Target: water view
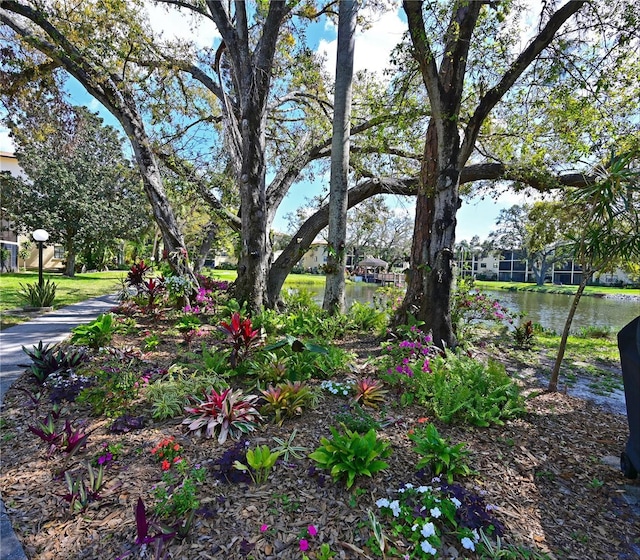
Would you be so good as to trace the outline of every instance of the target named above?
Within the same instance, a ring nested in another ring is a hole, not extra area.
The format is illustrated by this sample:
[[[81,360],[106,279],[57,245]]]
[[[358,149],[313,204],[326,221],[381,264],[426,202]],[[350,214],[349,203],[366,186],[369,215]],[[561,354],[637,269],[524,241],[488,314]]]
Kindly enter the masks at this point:
[[[564,327],[573,296],[554,294],[527,292],[486,291],[491,297],[497,299],[510,310],[515,313],[524,312],[527,319],[560,333]],[[573,321],[572,330],[576,331],[585,326],[608,326],[616,331],[620,329],[640,314],[640,302],[632,299],[619,299],[584,296],[581,300]],[[373,302],[373,297],[378,285],[363,283],[349,283],[346,288],[347,307],[354,301],[367,302]],[[322,302],[324,291],[324,286],[310,286],[308,289],[316,294],[315,301]]]

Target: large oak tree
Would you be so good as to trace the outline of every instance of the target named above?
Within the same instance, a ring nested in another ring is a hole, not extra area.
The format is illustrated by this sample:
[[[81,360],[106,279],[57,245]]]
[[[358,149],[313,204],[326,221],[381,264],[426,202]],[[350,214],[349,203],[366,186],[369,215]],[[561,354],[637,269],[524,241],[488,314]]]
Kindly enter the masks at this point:
[[[457,209],[461,206],[460,191],[461,174],[476,149],[477,142],[495,107],[525,83],[529,95],[539,95],[545,90],[539,84],[575,84],[577,97],[589,97],[595,76],[604,79],[606,71],[594,68],[592,75],[568,79],[561,73],[565,69],[579,69],[580,65],[570,66],[572,56],[589,58],[594,46],[604,48],[600,33],[607,25],[620,44],[614,44],[611,52],[618,51],[619,46],[634,40],[634,29],[638,26],[634,5],[617,2],[596,4],[581,0],[568,1],[556,9],[555,3],[542,6],[537,30],[523,49],[518,51],[505,27],[515,3],[504,2],[455,0],[450,2],[403,1],[411,39],[410,50],[429,98],[431,117],[427,130],[418,190],[416,216],[412,249],[412,265],[408,288],[399,319],[403,320],[410,312],[423,321],[439,345],[456,346],[456,340],[451,324],[450,305]],[[525,139],[512,139],[513,143],[523,145]],[[548,87],[547,95],[561,88]],[[608,18],[601,17],[606,9]]]

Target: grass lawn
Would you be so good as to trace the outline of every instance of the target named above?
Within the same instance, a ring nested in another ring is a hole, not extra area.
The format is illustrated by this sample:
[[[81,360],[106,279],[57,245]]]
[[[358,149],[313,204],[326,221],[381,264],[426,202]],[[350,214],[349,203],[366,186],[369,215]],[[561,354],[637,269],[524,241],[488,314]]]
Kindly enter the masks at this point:
[[[44,273],[44,280],[49,279],[56,283],[56,298],[53,307],[57,308],[118,291],[121,279],[126,276],[127,271],[111,271],[95,273],[76,274],[74,278],[70,278],[57,274]],[[4,273],[0,275],[0,330],[28,320],[33,316],[13,311],[22,309],[23,303],[18,295],[20,284],[38,283],[38,272],[26,272],[24,273]],[[292,288],[308,285],[324,285],[325,279],[324,275],[301,274],[289,275],[284,286]],[[214,270],[211,275],[219,280],[234,281],[237,275],[236,270]]]
[[[546,284],[542,286],[538,286],[532,283],[514,282],[480,281],[476,280],[473,285],[478,289],[493,290],[520,291],[528,291],[545,293],[568,294],[575,294],[578,286]],[[618,294],[640,297],[640,289],[634,288],[623,288],[603,286],[586,286],[583,296],[584,295],[592,296]]]
[[[56,297],[54,303],[55,308],[61,307],[103,295],[117,292],[120,286],[120,280],[126,275],[126,271],[111,271],[107,272],[77,274],[72,279],[58,274],[44,274],[44,280],[51,279],[56,285]],[[18,295],[20,284],[38,283],[38,272],[27,272],[25,273],[4,273],[0,275],[0,312],[1,316],[0,329],[9,327],[31,318],[22,314],[13,314],[12,310],[20,310],[24,304]]]
[[[291,274],[286,278],[284,286],[289,288],[293,288],[306,285],[325,285],[325,275],[303,274]],[[234,270],[220,270],[216,269],[207,274],[219,280],[234,281],[237,276],[237,272]]]

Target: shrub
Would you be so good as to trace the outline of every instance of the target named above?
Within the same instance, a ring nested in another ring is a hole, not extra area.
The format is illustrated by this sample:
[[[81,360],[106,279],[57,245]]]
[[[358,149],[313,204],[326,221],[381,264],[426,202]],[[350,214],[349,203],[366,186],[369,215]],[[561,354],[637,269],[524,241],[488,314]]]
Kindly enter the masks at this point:
[[[140,377],[138,373],[128,368],[121,369],[117,366],[108,366],[95,372],[95,384],[84,389],[80,392],[76,400],[80,403],[85,403],[91,406],[93,414],[97,416],[103,415],[114,418],[124,414],[131,403],[138,396],[140,385]]]
[[[349,430],[344,427],[344,434],[340,434],[334,427],[330,427],[332,438],[321,438],[319,447],[308,456],[321,468],[329,471],[332,477],[337,481],[346,477],[346,488],[351,488],[357,476],[365,475],[370,477],[377,472],[388,468],[388,463],[382,460],[391,454],[390,443],[378,439],[375,430],[371,429],[364,435]]]
[[[593,338],[598,339],[602,338],[604,339],[609,338],[609,339],[613,338],[614,332],[615,332],[613,328],[609,326],[603,326],[589,325],[581,327],[575,336],[579,338]]]
[[[390,318],[400,306],[404,298],[405,289],[395,286],[385,286],[376,290],[373,296],[375,308],[385,312]]]
[[[481,322],[492,322],[513,324],[513,317],[510,311],[504,307],[500,302],[473,288],[474,283],[472,279],[459,278],[452,294],[451,307],[451,320],[453,328],[459,340],[464,340],[470,336],[475,324]]]
[[[478,426],[487,426],[491,424],[503,424],[504,420],[518,416],[524,412],[524,402],[518,387],[506,374],[504,366],[490,359],[486,365],[465,355],[458,355],[447,350],[446,357],[438,356],[431,361],[431,373],[422,371],[416,372],[414,380],[417,400],[423,405],[432,411],[435,417],[447,423],[458,421]]]

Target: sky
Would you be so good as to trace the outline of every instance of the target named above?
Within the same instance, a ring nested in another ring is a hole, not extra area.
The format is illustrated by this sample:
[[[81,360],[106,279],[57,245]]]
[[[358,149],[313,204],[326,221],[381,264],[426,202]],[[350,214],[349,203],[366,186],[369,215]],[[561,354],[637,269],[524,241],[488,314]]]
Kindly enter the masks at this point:
[[[388,11],[377,17],[366,31],[357,33],[355,50],[354,71],[365,70],[381,73],[387,65],[391,51],[400,40],[407,27],[401,9]],[[475,234],[484,240],[495,227],[495,222],[500,210],[526,201],[521,195],[505,194],[496,201],[489,199],[483,200],[477,199],[463,200],[463,204],[458,213],[457,240],[470,240]],[[177,15],[172,11],[170,15],[165,8],[148,4],[150,21],[154,29],[162,32],[165,39],[191,37],[198,45],[211,45],[217,35],[212,25],[194,28],[190,17]],[[294,185],[279,209],[274,222],[274,230],[287,231],[286,215],[304,204],[305,199],[321,193],[323,184],[328,186],[329,176],[324,176],[311,183]],[[311,47],[326,55],[328,70],[333,75],[336,56],[337,32],[335,25],[329,24],[313,26],[308,35]],[[92,110],[99,112],[108,124],[117,126],[112,116],[78,84],[72,82],[69,89],[72,103],[86,105]],[[0,151],[13,152],[13,146],[6,130],[0,127]],[[400,208],[407,208],[413,217],[413,205],[406,200],[397,202]]]

